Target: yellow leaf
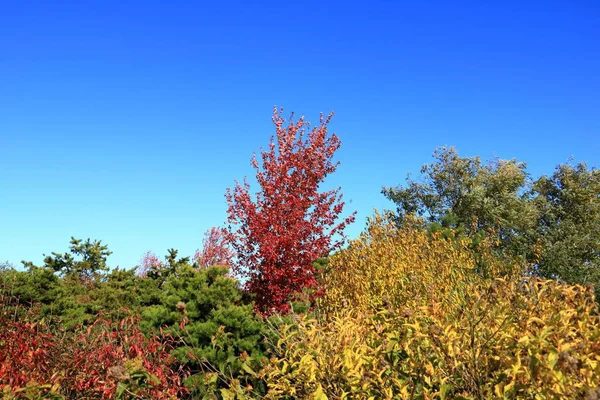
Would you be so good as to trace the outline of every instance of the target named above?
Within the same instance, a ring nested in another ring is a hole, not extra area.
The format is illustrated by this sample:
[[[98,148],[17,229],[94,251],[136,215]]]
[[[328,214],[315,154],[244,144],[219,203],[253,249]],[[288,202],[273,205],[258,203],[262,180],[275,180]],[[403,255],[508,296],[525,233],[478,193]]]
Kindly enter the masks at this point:
[[[533,322],[540,324],[541,326],[545,326],[546,324],[543,320],[537,317],[530,317],[527,322],[529,324]]]
[[[322,386],[319,384],[316,391],[313,394],[313,400],[328,400],[328,399],[327,395],[323,392]]]
[[[528,345],[530,342],[530,337],[528,336],[522,336],[518,341],[519,345],[520,344]]]

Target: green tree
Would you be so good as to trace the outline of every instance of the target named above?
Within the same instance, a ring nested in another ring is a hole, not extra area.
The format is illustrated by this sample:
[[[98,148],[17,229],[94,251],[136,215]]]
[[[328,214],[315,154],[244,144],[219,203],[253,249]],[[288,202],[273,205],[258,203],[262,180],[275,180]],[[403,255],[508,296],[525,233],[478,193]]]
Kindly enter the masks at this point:
[[[439,148],[434,153],[435,162],[424,166],[421,171],[421,178],[417,181],[407,177],[407,185],[383,189],[383,194],[397,205],[397,222],[402,225],[410,214],[425,218],[425,228],[432,231],[447,230],[450,235],[465,234],[473,238],[475,243],[482,234],[495,234],[499,240],[498,252],[511,257],[518,256],[529,263],[537,274],[571,283],[590,284],[595,286],[598,299],[600,295],[600,171],[583,163],[575,165],[559,165],[551,176],[543,176],[531,183],[524,163],[513,160],[496,159],[484,164],[479,157],[461,158],[455,148]]]
[[[60,295],[60,288],[61,284],[59,279],[52,270],[42,267],[31,266],[28,271],[19,271],[11,267],[5,269],[0,272],[0,289],[3,295],[14,297],[18,302],[29,305],[38,303],[44,306],[51,305]]]
[[[596,289],[596,295],[600,296],[600,170],[593,168],[589,169],[585,163],[574,165],[559,165],[551,176],[543,176],[532,184],[532,193],[536,206],[540,213],[536,231],[540,254],[538,263],[539,273],[546,276],[562,279],[570,283],[593,284]]]
[[[52,256],[46,256],[44,260],[44,267],[56,272],[65,277],[75,278],[88,283],[95,280],[108,270],[106,259],[112,252],[108,250],[107,245],[102,245],[100,241],[92,241],[88,238],[85,242],[81,239],[76,239],[72,237],[70,243],[70,251],[63,254],[52,252]],[[31,269],[34,265],[30,262],[23,261],[24,266]]]
[[[111,253],[101,241],[81,240],[72,238],[70,251],[63,254],[53,252],[51,256],[46,256],[42,266],[37,266],[30,262],[23,262],[26,268],[25,272],[9,268],[1,275],[5,293],[9,293],[20,303],[41,305],[41,315],[51,315],[61,318],[65,327],[70,328],[91,323],[101,311],[106,319],[119,320],[132,313],[140,312],[143,307],[160,303],[160,290],[156,281],[143,279],[135,275],[135,269],[125,270],[116,268],[109,272],[106,259]]]
[[[65,326],[69,327],[88,324],[95,320],[97,314],[101,312],[105,319],[117,321],[133,314],[140,314],[146,307],[162,303],[162,291],[155,280],[141,278],[135,274],[135,269],[124,270],[114,269],[104,276],[103,280],[95,282],[93,286],[67,278],[60,279],[60,294],[52,304],[53,313],[63,318]]]
[[[485,232],[495,232],[500,240],[504,249],[510,249],[512,254],[527,256],[531,236],[537,220],[537,211],[527,193],[527,182],[528,176],[525,163],[514,160],[494,159],[484,164],[479,157],[462,158],[454,148],[441,147],[434,152],[435,163],[422,166],[421,177],[417,182],[408,175],[406,186],[383,188],[382,193],[397,206],[398,223],[402,223],[408,215],[416,215],[424,218],[430,230],[454,229],[472,236]]]
[[[210,377],[217,378],[217,373],[228,376],[237,376],[242,374],[242,358],[248,356],[258,361],[263,357],[264,348],[265,322],[254,311],[252,301],[242,289],[240,283],[229,275],[230,269],[224,266],[214,266],[198,269],[189,264],[189,259],[177,259],[176,252],[169,251],[166,264],[171,265],[160,271],[170,271],[166,275],[148,273],[144,281],[154,281],[160,287],[161,293],[159,303],[144,307],[142,313],[142,325],[148,334],[161,328],[181,339],[181,346],[172,351],[182,364],[197,373],[187,381],[197,397],[206,396],[212,390],[217,390],[218,381],[210,381]],[[253,387],[261,383],[252,382]]]
[[[145,276],[155,281],[160,288],[169,277],[176,275],[181,267],[189,265],[190,261],[190,257],[178,257],[178,250],[172,248],[168,249],[168,253],[165,257],[165,262],[158,261],[158,258],[153,253],[148,252],[146,256],[151,258],[146,258],[141,262],[146,263],[150,259],[150,263],[147,265],[138,266],[138,271],[145,271],[141,276]]]

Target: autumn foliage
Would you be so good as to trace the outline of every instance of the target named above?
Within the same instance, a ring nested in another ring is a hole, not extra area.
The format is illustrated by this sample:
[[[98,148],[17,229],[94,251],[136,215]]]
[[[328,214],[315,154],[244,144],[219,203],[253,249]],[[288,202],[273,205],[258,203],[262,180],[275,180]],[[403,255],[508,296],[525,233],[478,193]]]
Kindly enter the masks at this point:
[[[142,257],[139,265],[136,272],[140,277],[146,277],[149,271],[162,269],[164,266],[164,264],[156,254],[151,251],[147,251]]]
[[[438,163],[424,168],[427,180],[384,191],[398,206],[399,214],[375,212],[361,236],[343,247],[343,229],[354,220],[354,214],[342,218],[344,204],[339,188],[320,192],[320,185],[338,166],[332,160],[341,143],[336,135],[327,133],[331,114],[313,128],[303,119],[286,121],[276,108],[273,115],[275,130],[268,149],[252,159],[259,190],[252,196],[246,179],[226,191],[229,227],[207,230],[202,247],[191,257],[182,257],[172,248],[162,260],[152,252],[145,253],[137,270],[107,269],[108,248],[99,241],[72,239],[70,251],[45,257],[43,266],[25,262],[25,272],[0,262],[0,390],[2,399],[309,399],[314,400],[337,399],[600,399],[600,318],[597,271],[599,172],[580,163],[576,168],[561,166],[552,177],[540,177],[529,194],[522,192],[527,177],[522,162],[500,160],[484,167],[478,158],[461,159],[452,148],[437,153]]]
[[[173,347],[168,343],[174,341],[169,337],[153,336],[146,338],[138,326],[138,318],[128,317],[115,323],[100,317],[76,338],[70,363],[69,370],[73,375],[65,377],[65,382],[69,380],[78,392],[89,393],[91,397],[102,398],[113,398],[119,390],[131,392],[137,396],[160,399],[172,399],[185,392],[182,386],[182,379],[185,375],[179,374],[175,366],[176,360],[168,351]],[[131,380],[145,380],[147,384],[141,387],[127,388],[123,383]]]
[[[331,258],[327,278],[327,295],[321,299],[320,317],[302,316],[293,324],[284,324],[279,329],[279,338],[274,342],[275,356],[256,374],[268,383],[267,399],[296,398],[309,399],[448,399],[535,398],[539,399],[576,398],[595,399],[600,393],[600,321],[592,289],[563,284],[550,280],[527,278],[503,260],[494,260],[490,242],[482,244],[475,254],[468,240],[443,238],[406,225],[400,231],[387,216],[376,215],[370,223],[367,231],[347,248]],[[477,271],[482,256],[497,276],[488,279]],[[234,386],[232,392],[245,395],[250,393]]]
[[[0,312],[0,388],[5,399],[18,398],[69,398],[86,399],[143,398],[170,399],[177,398],[188,390],[183,387],[182,381],[186,374],[175,366],[175,359],[169,354],[171,338],[155,336],[146,338],[137,326],[138,318],[128,317],[116,323],[106,320],[99,316],[91,326],[80,331],[66,331],[54,321],[40,319],[35,308],[27,309],[7,303],[7,298],[3,297]],[[23,321],[16,321],[16,314]]]
[[[260,190],[254,200],[250,193],[250,186],[246,181],[227,191],[229,231],[227,236],[237,255],[236,271],[246,278],[246,288],[256,295],[256,308],[262,313],[287,312],[294,296],[308,289],[315,289],[317,285],[313,263],[341,245],[342,232],[346,225],[354,220],[354,214],[338,222],[344,206],[340,189],[319,192],[319,187],[326,177],[335,171],[338,164],[331,161],[341,142],[335,134],[328,135],[327,127],[333,114],[325,118],[321,115],[319,126],[310,129],[310,124],[302,118],[296,121],[291,118],[287,123],[275,108],[273,117],[276,133],[271,139],[268,150],[261,153],[262,169],[255,155],[252,160]]]
[[[203,248],[196,251],[192,260],[194,264],[195,264],[202,268],[206,268],[215,265],[228,266],[232,266],[235,254],[228,242],[227,237],[227,233],[223,228],[213,227],[204,233]]]
[[[56,345],[54,338],[43,325],[30,322],[20,322],[12,320],[9,316],[4,313],[0,317],[0,388],[6,392],[12,389],[23,388],[30,382],[42,383],[49,385],[47,389],[58,383],[51,365],[46,361],[53,358],[59,357],[59,350]]]

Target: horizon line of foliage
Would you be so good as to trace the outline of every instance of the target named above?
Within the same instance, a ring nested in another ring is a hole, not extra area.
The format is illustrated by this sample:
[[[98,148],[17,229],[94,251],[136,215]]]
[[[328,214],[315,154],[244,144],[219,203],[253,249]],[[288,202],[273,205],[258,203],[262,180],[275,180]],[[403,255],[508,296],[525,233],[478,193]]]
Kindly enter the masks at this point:
[[[155,290],[164,291],[157,305],[143,309],[138,330],[147,333],[155,347],[163,335],[178,339],[170,341],[175,364],[158,364],[134,349],[133,356],[120,353],[118,343],[91,335],[86,339],[95,345],[80,360],[108,359],[112,364],[93,364],[94,369],[65,379],[53,368],[62,367],[66,377],[72,369],[54,349],[74,342],[65,339],[65,323],[49,323],[51,317],[72,320],[73,314],[33,314],[4,305],[2,311],[13,324],[9,332],[33,332],[37,348],[26,342],[16,349],[51,368],[47,371],[22,387],[8,387],[4,381],[4,398],[88,398],[120,398],[136,398],[130,394],[151,392],[153,398],[203,398],[210,395],[225,399],[282,398],[320,399],[335,398],[517,398],[534,393],[538,398],[577,397],[592,399],[600,393],[600,320],[591,289],[531,278],[524,279],[520,260],[510,260],[496,251],[497,239],[489,235],[474,248],[469,237],[456,230],[434,233],[422,229],[420,220],[408,218],[400,228],[392,215],[374,215],[364,233],[322,265],[325,293],[314,312],[272,317],[266,321],[254,313],[251,302],[245,305],[249,316],[262,329],[254,337],[260,349],[252,353],[235,347],[249,338],[239,334],[246,318],[231,326],[217,315],[232,315],[214,303],[229,296],[224,288],[238,288],[233,293],[244,295],[225,267],[195,268],[173,250],[164,258],[171,273],[137,276],[133,270],[106,273],[90,283],[77,274],[59,276],[51,272],[66,293],[88,293],[84,300],[93,303],[104,295],[103,286],[121,287],[123,273],[136,282],[129,290],[147,282],[131,300]],[[4,270],[2,274],[3,293],[19,294],[19,279],[41,270],[52,271],[50,264],[27,271]],[[104,307],[107,322],[123,320],[116,298]],[[156,374],[171,373],[180,384],[171,387],[177,397],[164,397],[169,386]],[[85,323],[70,328],[76,337],[98,322],[94,316]],[[199,309],[209,306],[214,320],[200,321]],[[20,377],[30,368],[21,363]],[[17,312],[24,325],[15,325]],[[112,378],[103,384],[98,380],[105,376]],[[481,266],[485,264],[487,273],[481,274]]]

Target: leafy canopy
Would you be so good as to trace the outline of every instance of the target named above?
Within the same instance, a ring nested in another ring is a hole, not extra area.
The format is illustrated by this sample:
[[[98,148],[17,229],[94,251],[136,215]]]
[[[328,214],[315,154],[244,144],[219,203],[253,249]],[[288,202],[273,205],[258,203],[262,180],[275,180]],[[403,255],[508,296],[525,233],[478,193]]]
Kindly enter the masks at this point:
[[[535,204],[540,214],[537,226],[537,238],[540,249],[539,272],[546,276],[560,278],[568,282],[595,285],[597,294],[600,299],[600,171],[594,168],[589,169],[585,163],[574,165],[559,165],[551,176],[543,176],[534,182],[532,189]]]
[[[479,157],[461,158],[455,148],[441,147],[434,152],[435,163],[422,166],[420,181],[415,181],[408,177],[406,186],[383,188],[382,193],[397,205],[397,211],[400,221],[412,214],[426,218],[433,230],[444,228],[459,228],[471,235],[481,232],[497,232],[504,246],[511,247],[517,251],[523,251],[523,233],[529,232],[536,223],[537,211],[529,201],[525,191],[528,176],[525,163],[514,160],[495,159],[485,164]]]
[[[484,235],[494,235],[498,240],[497,252],[511,257],[519,256],[531,265],[535,274],[569,282],[595,286],[597,294],[600,300],[600,171],[594,168],[589,169],[585,163],[558,165],[551,176],[543,176],[531,182],[526,171],[525,164],[514,160],[493,160],[485,165],[478,157],[460,158],[455,148],[439,148],[434,154],[435,162],[424,166],[421,171],[421,178],[418,182],[408,177],[406,186],[382,189],[383,194],[397,205],[397,222],[401,225],[411,214],[426,218],[426,226],[430,231],[449,230],[461,232],[477,241]]]

